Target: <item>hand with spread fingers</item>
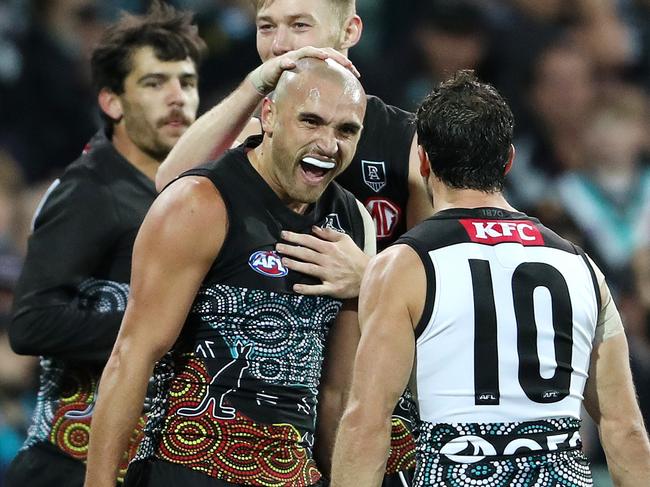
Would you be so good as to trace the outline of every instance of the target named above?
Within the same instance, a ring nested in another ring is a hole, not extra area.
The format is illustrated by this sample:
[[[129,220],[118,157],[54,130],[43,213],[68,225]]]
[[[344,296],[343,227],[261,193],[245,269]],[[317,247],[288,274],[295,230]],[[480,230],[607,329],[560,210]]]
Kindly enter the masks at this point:
[[[266,61],[248,75],[248,79],[259,93],[265,96],[274,90],[283,72],[295,68],[298,60],[304,58],[311,57],[325,60],[330,59],[340,64],[351,71],[355,76],[359,77],[360,75],[352,62],[345,56],[339,52],[331,48],[319,48],[308,46],[284,54]]]
[[[313,227],[314,235],[300,234],[286,231],[282,232],[282,237],[287,243],[280,243],[276,245],[276,250],[284,256],[282,261],[285,266],[292,270],[306,274],[321,280],[323,284],[311,285],[296,284],[293,288],[295,292],[306,295],[327,295],[342,299],[358,297],[361,281],[370,257],[360,249],[348,235],[331,229]]]

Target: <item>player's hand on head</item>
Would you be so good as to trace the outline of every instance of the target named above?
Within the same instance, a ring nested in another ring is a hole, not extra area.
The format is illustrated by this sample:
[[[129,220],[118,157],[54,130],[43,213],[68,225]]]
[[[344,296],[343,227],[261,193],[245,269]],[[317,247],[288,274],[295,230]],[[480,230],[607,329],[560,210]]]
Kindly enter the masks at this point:
[[[331,48],[319,48],[307,46],[296,50],[288,52],[282,55],[268,60],[253,71],[248,76],[250,81],[258,92],[263,95],[267,95],[274,90],[283,72],[295,68],[298,60],[305,58],[330,59],[338,63],[349,70],[358,77],[360,76],[359,72],[351,61],[345,56],[339,52]]]
[[[330,229],[324,229],[317,227],[313,227],[314,235],[301,234],[286,231],[281,234],[286,243],[278,243],[275,249],[283,255],[283,264],[291,270],[303,273],[319,279],[322,283],[315,285],[296,284],[293,288],[295,292],[306,295],[326,295],[342,299],[353,298],[358,296],[361,281],[367,265],[369,258],[355,243],[349,235]]]

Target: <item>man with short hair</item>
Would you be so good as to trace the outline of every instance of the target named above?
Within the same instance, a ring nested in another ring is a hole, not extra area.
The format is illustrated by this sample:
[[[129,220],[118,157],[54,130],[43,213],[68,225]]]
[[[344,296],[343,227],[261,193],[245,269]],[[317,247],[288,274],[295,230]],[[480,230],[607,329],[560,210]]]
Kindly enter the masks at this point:
[[[239,143],[250,135],[260,133],[259,118],[251,118],[264,96],[273,90],[283,70],[293,68],[296,60],[303,57],[332,58],[347,67],[353,67],[347,57],[348,50],[359,42],[363,27],[361,19],[356,13],[354,0],[252,0],[256,10],[257,48],[263,64],[251,72],[236,90],[218,105],[202,115],[180,141],[161,166],[156,181],[159,190],[184,170],[197,165],[219,154],[234,143]],[[377,249],[381,250],[393,242],[405,231],[431,214],[432,209],[419,173],[412,114],[385,104],[380,98],[369,96],[362,135],[354,158],[348,169],[337,178],[337,182],[350,191],[365,205],[374,220],[377,231]],[[296,285],[295,290],[303,294],[326,294],[342,298],[357,297],[361,278],[368,260],[344,234],[326,229],[314,229],[313,235],[300,235],[289,232],[276,249],[284,255],[284,264],[291,269],[314,276],[320,281],[309,285]],[[409,423],[408,400],[405,396],[396,410],[391,458],[388,464],[388,484],[403,487],[410,474],[401,472],[412,470],[416,458]]]
[[[362,284],[359,307],[361,333],[349,403],[338,430],[333,463],[332,486],[371,486],[380,484],[389,444],[390,414],[403,389],[410,383],[419,413],[415,486],[555,486],[580,487],[592,485],[588,461],[581,451],[580,416],[582,403],[598,425],[614,484],[629,487],[645,485],[650,477],[650,445],[636,400],[628,359],[628,349],[622,323],[601,272],[581,249],[509,205],[502,195],[504,180],[514,159],[512,111],[491,85],[478,82],[471,72],[464,71],[439,86],[425,99],[417,113],[418,152],[436,212],[372,261]]]
[[[322,456],[329,457],[348,385],[358,336],[356,300],[348,302],[326,296],[303,296],[292,290],[295,283],[306,284],[311,278],[284,266],[274,247],[286,231],[303,232],[326,227],[346,234],[359,247],[374,253],[375,236],[371,218],[356,199],[332,180],[350,164],[360,135],[366,102],[363,90],[355,76],[335,62],[307,59],[299,61],[293,71],[283,73],[272,99],[265,98],[260,115],[264,135],[251,137],[241,146],[225,153],[220,159],[184,174],[161,193],[146,217],[134,246],[131,296],[115,347],[102,377],[90,445],[86,487],[109,487],[122,451],[142,405],[148,377],[153,373],[156,393],[138,455],[128,469],[125,486],[228,486],[237,485],[302,487],[320,484],[321,474],[312,453],[316,441]],[[319,425],[316,433],[316,397],[320,391]]]
[[[198,105],[197,67],[205,47],[189,15],[157,3],[145,16],[126,15],[108,28],[92,55],[91,66],[99,104],[106,124],[89,142],[81,155],[50,188],[35,217],[27,255],[17,290],[10,332],[11,345],[17,353],[42,356],[39,396],[26,444],[11,465],[6,486],[81,486],[84,478],[90,425],[99,377],[115,341],[127,300],[133,243],[138,229],[156,194],[153,180],[159,164],[194,119]],[[131,429],[130,440],[120,453],[121,466],[117,478],[121,479],[142,435],[143,419]]]

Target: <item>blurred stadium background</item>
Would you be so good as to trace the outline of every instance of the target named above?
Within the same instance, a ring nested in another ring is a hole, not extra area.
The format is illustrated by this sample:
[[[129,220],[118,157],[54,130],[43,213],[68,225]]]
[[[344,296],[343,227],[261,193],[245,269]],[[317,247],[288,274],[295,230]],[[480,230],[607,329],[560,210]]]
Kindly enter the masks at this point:
[[[515,112],[517,156],[508,187],[508,197],[517,208],[539,218],[552,228],[586,248],[606,274],[622,314],[630,342],[632,366],[646,425],[650,424],[650,22],[650,0],[357,0],[357,7],[365,26],[361,43],[350,52],[368,92],[402,108],[413,109],[435,83],[460,68],[474,68],[481,79],[492,83],[507,97]],[[0,0],[0,487],[5,469],[22,443],[35,400],[37,359],[13,355],[8,344],[6,330],[10,315],[13,290],[24,255],[31,217],[45,189],[78,154],[101,122],[89,79],[88,55],[106,23],[115,19],[121,10],[144,12],[149,2],[142,0]],[[168,3],[193,11],[210,53],[200,70],[201,112],[222,99],[259,61],[255,48],[255,22],[247,0],[175,0]],[[597,487],[611,487],[594,426],[586,423],[583,438],[595,472]]]

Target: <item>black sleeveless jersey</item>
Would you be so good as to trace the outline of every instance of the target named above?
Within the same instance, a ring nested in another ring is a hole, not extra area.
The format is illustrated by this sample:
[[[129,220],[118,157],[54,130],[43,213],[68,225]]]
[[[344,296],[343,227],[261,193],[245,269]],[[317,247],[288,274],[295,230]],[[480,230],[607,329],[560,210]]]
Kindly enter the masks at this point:
[[[219,160],[183,174],[208,177],[219,191],[227,207],[229,226],[223,247],[205,278],[174,349],[156,366],[154,378],[159,387],[158,406],[150,415],[138,459],[156,457],[236,484],[253,485],[280,485],[300,487],[315,484],[321,478],[311,453],[314,439],[317,395],[326,336],[342,305],[341,301],[329,297],[298,295],[292,291],[292,284],[310,282],[305,276],[287,269],[274,249],[282,230],[309,233],[313,225],[326,226],[348,233],[360,247],[364,241],[363,221],[354,197],[335,183],[330,184],[320,199],[303,214],[297,214],[286,207],[249,162],[245,152],[261,142],[260,136],[250,138],[242,147],[229,151]]]
[[[412,114],[386,104],[380,98],[368,96],[363,130],[354,159],[350,165],[337,179],[342,186],[354,194],[356,198],[366,206],[375,223],[377,234],[377,251],[381,251],[406,231],[406,209],[408,198],[408,175],[410,150],[415,130]]]

